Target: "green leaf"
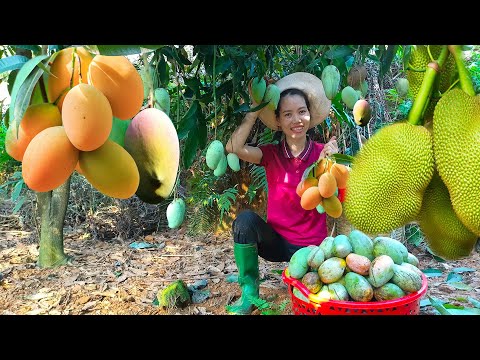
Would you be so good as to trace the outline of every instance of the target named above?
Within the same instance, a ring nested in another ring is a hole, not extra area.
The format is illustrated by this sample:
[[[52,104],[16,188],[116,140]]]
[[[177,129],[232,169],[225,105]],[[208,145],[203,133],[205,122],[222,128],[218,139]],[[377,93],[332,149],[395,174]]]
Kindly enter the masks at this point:
[[[185,141],[185,144],[183,152],[183,164],[185,169],[188,169],[192,164],[196,158],[197,156],[198,140],[196,128],[192,128],[188,133],[188,136]]]
[[[245,112],[249,111],[250,108],[248,104],[244,103],[242,104],[235,109],[234,110],[234,114],[236,113]]]
[[[157,65],[157,71],[159,75],[162,87],[167,87],[169,82],[169,70],[170,72],[169,66],[165,60],[163,55],[159,55],[160,59]]]
[[[233,62],[231,58],[227,56],[223,56],[216,59],[215,72],[216,75],[218,75],[229,69],[232,66]]]
[[[325,53],[325,57],[329,59],[333,59],[340,58],[350,55],[355,51],[352,47],[348,46],[338,46],[340,47],[336,47],[333,49],[329,50]]]
[[[332,156],[335,160],[337,162],[341,164],[348,165],[350,165],[353,161],[354,157],[350,155],[337,153],[338,154],[333,154]]]
[[[38,63],[39,63],[43,60],[49,56],[47,55],[41,55],[34,58],[25,63],[19,71],[15,78],[15,81],[11,93],[11,105],[9,109],[9,115],[11,121],[16,121],[15,114],[15,110],[17,107],[17,99],[18,93],[23,84],[32,71],[36,68]],[[23,118],[23,112],[22,115]]]
[[[191,65],[191,62],[180,53],[180,52],[176,50],[178,49],[172,50],[172,48],[166,46],[161,49],[162,54],[163,53],[169,58],[176,61],[177,62],[182,65]]]
[[[12,211],[14,214],[18,212],[23,204],[26,198],[25,196],[22,196],[18,201]]]
[[[19,69],[27,62],[30,60],[26,57],[21,55],[14,55],[9,57],[1,59],[0,60],[0,74],[7,71]]]
[[[460,290],[471,291],[472,289],[472,287],[467,284],[461,282],[457,282],[453,281],[452,282],[448,282],[449,285],[455,288]]]
[[[436,299],[429,296],[427,296],[430,301],[431,305],[438,311],[439,311],[441,315],[451,315],[451,313],[443,306],[441,302],[440,302]]]
[[[199,79],[195,77],[196,78],[184,78],[185,85],[191,89],[192,89],[195,94],[197,98],[200,97],[200,89],[202,86],[202,84]]]
[[[262,102],[262,103],[255,107],[249,109],[248,112],[254,112],[259,110],[263,108],[268,105],[268,102]]]
[[[422,270],[422,272],[428,277],[436,277],[441,276],[443,275],[441,270],[433,268],[427,268]]]
[[[20,120],[22,119],[25,112],[30,103],[31,95],[39,79],[43,75],[43,70],[40,68],[36,68],[33,72],[29,74],[29,75],[20,88],[17,93],[16,100],[13,104],[14,104],[14,116],[15,122],[18,118],[17,124],[17,128],[20,124]],[[9,110],[13,107],[11,106]]]
[[[475,269],[466,267],[460,267],[452,269],[453,272],[458,273],[468,272],[472,272],[476,271]]]
[[[14,203],[17,200],[20,194],[23,187],[24,182],[21,180],[19,181],[18,181],[14,188],[12,192],[11,199]]]
[[[204,115],[202,112],[200,112],[197,119],[197,127],[198,133],[197,132],[198,143],[198,147],[201,149],[205,149],[208,138],[208,130]]]
[[[380,71],[379,75],[382,79],[389,70],[398,48],[398,45],[389,45],[385,53],[382,54],[381,59]]]
[[[156,49],[146,48],[139,45],[82,45],[86,50],[94,54],[98,54],[108,56],[123,56],[139,54],[153,51]]]
[[[450,272],[447,277],[446,282],[459,282],[463,280],[463,277],[460,275],[454,272]]]
[[[480,309],[470,308],[464,308],[462,309],[449,309],[449,314],[454,315],[480,315]]]
[[[469,296],[467,299],[471,304],[477,308],[479,308],[480,310],[480,301],[479,301],[474,298]]]
[[[25,49],[32,51],[32,53],[36,56],[41,54],[42,50],[41,46],[37,45],[12,45],[10,46],[15,47]]]
[[[112,128],[108,138],[118,144],[124,147],[124,143],[125,135],[127,129],[132,120],[122,120],[115,117],[113,117],[113,119]]]
[[[179,139],[183,139],[192,128],[193,129],[196,125],[197,114],[200,110],[198,101],[194,101],[191,106],[187,113],[183,116],[178,125],[178,129],[177,131]]]

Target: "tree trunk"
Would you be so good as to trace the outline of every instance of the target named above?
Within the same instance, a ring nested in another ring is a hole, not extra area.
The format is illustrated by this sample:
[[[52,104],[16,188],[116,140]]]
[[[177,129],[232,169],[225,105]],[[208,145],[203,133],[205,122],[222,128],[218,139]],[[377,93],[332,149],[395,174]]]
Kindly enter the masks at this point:
[[[65,183],[53,191],[36,193],[37,197],[38,210],[41,221],[39,256],[37,264],[40,268],[50,268],[63,265],[70,259],[64,252],[63,241],[63,229],[69,197],[71,176]]]

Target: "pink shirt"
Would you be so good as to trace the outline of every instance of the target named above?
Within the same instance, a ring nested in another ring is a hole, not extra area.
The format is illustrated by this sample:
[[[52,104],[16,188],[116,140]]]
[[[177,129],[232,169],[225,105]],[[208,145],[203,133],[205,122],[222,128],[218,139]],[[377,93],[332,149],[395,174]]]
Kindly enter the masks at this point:
[[[259,165],[265,167],[268,186],[267,221],[279,234],[292,244],[302,246],[319,245],[327,235],[326,214],[320,214],[316,209],[310,210],[304,210],[300,204],[300,198],[296,193],[296,188],[306,168],[318,159],[324,144],[308,140],[304,150],[297,157],[293,156],[286,143],[283,139],[278,145],[270,144],[259,146],[263,154],[261,161]]]

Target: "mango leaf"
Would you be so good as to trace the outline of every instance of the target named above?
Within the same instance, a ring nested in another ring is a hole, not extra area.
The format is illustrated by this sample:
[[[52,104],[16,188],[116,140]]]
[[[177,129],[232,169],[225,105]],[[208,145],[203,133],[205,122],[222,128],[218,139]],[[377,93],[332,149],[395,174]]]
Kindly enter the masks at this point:
[[[310,171],[318,164],[318,160],[317,160],[308,167],[307,167],[302,175],[302,176],[301,180],[305,180],[305,179],[310,176],[309,175]]]
[[[25,49],[32,51],[33,55],[35,55],[36,56],[41,54],[42,50],[41,46],[37,45],[10,45],[13,47]]]
[[[198,132],[197,136],[198,140],[198,146],[200,149],[204,149],[207,143],[208,136],[208,132],[206,120],[204,114],[200,112],[197,119]]]
[[[16,204],[12,211],[15,215],[20,209],[26,199],[25,195],[24,197],[23,195],[16,203]]]
[[[324,56],[330,59],[342,58],[349,55],[350,55],[355,51],[352,47],[348,46],[339,46],[327,51]]]
[[[436,299],[429,296],[427,296],[430,301],[431,305],[442,315],[451,315],[451,314],[443,305],[443,304]]]
[[[216,75],[220,74],[227,70],[232,66],[233,62],[231,58],[226,56],[222,57],[220,57],[216,59],[215,72]]]
[[[1,59],[0,60],[0,74],[7,71],[19,69],[27,62],[30,60],[26,57],[21,55],[14,55],[9,57]]]
[[[202,84],[199,79],[195,77],[196,78],[184,78],[185,85],[191,89],[192,89],[196,96],[196,97],[200,97],[200,89],[202,86]]]
[[[160,58],[157,64],[157,72],[159,76],[162,87],[167,87],[167,86],[169,82],[169,74],[170,70],[169,66],[165,60],[164,56],[160,54],[159,57]]]
[[[197,156],[198,140],[196,128],[192,128],[188,133],[188,136],[185,142],[185,144],[183,152],[183,164],[185,169],[188,169],[192,164],[196,158]]]
[[[249,111],[250,108],[249,108],[248,104],[244,103],[242,104],[235,109],[234,108],[234,113],[237,113]]]
[[[464,278],[460,275],[454,272],[450,272],[447,276],[446,282],[461,282],[463,279]]]
[[[348,165],[350,165],[353,161],[354,157],[350,155],[337,153],[338,154],[333,154],[332,156],[335,160],[337,162],[341,164]]]
[[[469,296],[467,299],[471,304],[477,308],[479,308],[480,310],[480,301],[479,301],[474,298]]]
[[[154,49],[145,48],[139,45],[82,45],[86,50],[94,54],[97,54],[109,56],[123,56],[139,54],[154,51]]]
[[[427,250],[433,257],[436,261],[441,262],[446,262],[446,260],[440,257],[433,252],[431,250],[427,245]]]
[[[454,315],[480,315],[480,309],[470,308],[466,308],[458,309],[454,308],[452,309],[448,309],[449,314]]]
[[[27,78],[30,74],[37,66],[41,61],[48,57],[48,55],[42,55],[33,58],[26,62],[19,71],[15,78],[15,81],[11,93],[11,105],[9,109],[9,116],[12,121],[16,120],[15,115],[15,110],[17,107],[16,102],[17,104],[17,96],[20,89]],[[23,112],[22,115],[23,118]]]
[[[379,76],[382,79],[389,70],[398,48],[398,45],[389,45],[385,53],[382,54],[381,59],[380,69]]]
[[[17,200],[20,194],[24,184],[23,180],[19,180],[21,181],[18,181],[14,188],[12,192],[11,199],[14,203]]]
[[[432,268],[427,268],[422,270],[422,272],[428,277],[436,277],[441,276],[443,275],[441,270]]]
[[[455,268],[451,270],[456,273],[471,272],[476,271],[475,269],[466,267],[457,267],[459,268]]]
[[[179,64],[184,65],[191,65],[191,62],[180,53],[177,51],[172,50],[170,47],[163,47],[161,50],[161,52],[167,56],[167,58],[169,58],[178,62]]]
[[[267,105],[268,105],[268,102],[262,102],[262,103],[255,107],[249,109],[248,112],[254,112],[259,110],[263,108]]]
[[[112,128],[108,138],[118,144],[124,147],[124,143],[125,135],[127,129],[132,120],[122,120],[115,117],[113,117],[113,119]]]
[[[15,101],[13,108],[14,116],[13,118],[17,125],[17,130],[21,120],[24,114],[26,110],[29,105],[32,93],[39,79],[43,75],[43,70],[40,68],[36,68],[27,78],[22,85],[18,91]],[[8,109],[11,110],[12,106]]]
[[[187,113],[183,116],[178,125],[177,133],[180,140],[186,137],[190,131],[191,130],[196,126],[197,114],[200,110],[198,101],[194,101],[191,106]]]
[[[448,282],[449,285],[455,288],[460,290],[471,291],[472,289],[472,287],[467,284],[461,282],[457,282],[453,281],[452,282]]]

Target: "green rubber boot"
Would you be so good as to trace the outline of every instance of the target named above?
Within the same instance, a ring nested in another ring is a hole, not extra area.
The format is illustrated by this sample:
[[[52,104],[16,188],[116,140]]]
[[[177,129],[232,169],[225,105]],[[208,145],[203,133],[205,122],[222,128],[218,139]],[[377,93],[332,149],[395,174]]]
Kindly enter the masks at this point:
[[[232,305],[226,305],[226,310],[229,314],[244,315],[251,314],[254,305],[250,301],[249,297],[259,297],[259,280],[258,257],[257,244],[242,244],[234,243],[234,257],[239,271],[238,282],[242,291],[241,297]]]

